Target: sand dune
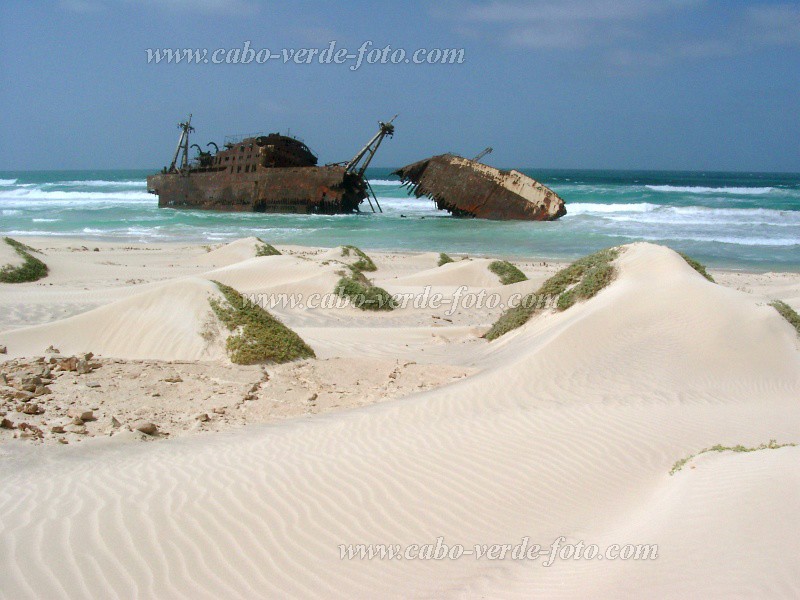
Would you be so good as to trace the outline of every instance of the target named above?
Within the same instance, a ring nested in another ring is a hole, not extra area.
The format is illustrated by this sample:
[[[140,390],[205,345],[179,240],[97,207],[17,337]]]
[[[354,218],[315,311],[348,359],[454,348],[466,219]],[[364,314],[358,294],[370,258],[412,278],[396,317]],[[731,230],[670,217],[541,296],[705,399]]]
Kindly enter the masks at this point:
[[[147,291],[54,323],[21,329],[0,334],[0,343],[7,345],[10,356],[40,356],[51,344],[66,355],[89,352],[104,356],[130,359],[147,358],[170,360],[198,360],[221,359],[225,356],[224,346],[219,337],[210,343],[202,334],[209,326],[214,324],[208,301],[212,297],[221,297],[215,285],[205,279],[189,278],[162,285]]]
[[[501,286],[498,276],[491,272],[487,267],[494,261],[490,259],[472,259],[457,261],[406,276],[393,279],[385,282],[400,286],[425,286],[423,285],[454,287],[460,286],[493,288]]]
[[[192,260],[193,263],[212,267],[226,266],[258,256],[257,255],[257,249],[265,244],[261,240],[256,237],[247,237],[229,243],[198,256]]]
[[[220,435],[132,446],[54,450],[46,462],[24,453],[0,464],[0,505],[5,561],[2,594],[7,597],[421,597],[566,598],[599,597],[797,597],[800,579],[791,559],[799,550],[796,535],[800,448],[702,456],[670,477],[673,462],[715,443],[756,445],[767,440],[796,441],[800,422],[800,355],[795,331],[773,311],[749,295],[706,282],[669,249],[636,243],[618,259],[619,278],[597,296],[562,313],[542,315],[492,344],[482,342],[484,371],[444,387],[372,407]],[[559,536],[589,544],[659,544],[657,561],[556,560],[550,567],[526,560],[339,560],[339,544],[430,544],[441,535],[447,544],[518,544],[524,536],[546,547]],[[191,299],[210,292],[206,284],[191,283]]]
[[[0,237],[0,269],[6,266],[16,267],[21,265],[24,262],[22,258],[11,245],[8,244]]]
[[[340,277],[337,273],[343,266],[332,263],[325,264],[300,257],[282,255],[252,258],[218,269],[210,271],[203,275],[209,279],[217,280],[238,290],[243,293],[264,292],[308,295],[314,293],[331,293]]]

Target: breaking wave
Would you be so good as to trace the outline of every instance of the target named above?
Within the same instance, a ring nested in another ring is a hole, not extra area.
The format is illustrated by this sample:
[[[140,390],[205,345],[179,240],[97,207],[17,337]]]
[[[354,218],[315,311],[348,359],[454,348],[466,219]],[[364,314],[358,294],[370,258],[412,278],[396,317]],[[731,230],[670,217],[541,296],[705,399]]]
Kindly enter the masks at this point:
[[[18,180],[16,179],[0,179],[0,186],[9,186],[14,185],[16,184]]]
[[[774,187],[721,187],[685,186],[661,185],[646,185],[645,187],[651,191],[662,192],[701,194],[717,194],[754,195],[762,195],[767,194],[773,191]]]
[[[369,182],[372,186],[400,186],[403,184],[398,180],[373,179],[370,179]]]

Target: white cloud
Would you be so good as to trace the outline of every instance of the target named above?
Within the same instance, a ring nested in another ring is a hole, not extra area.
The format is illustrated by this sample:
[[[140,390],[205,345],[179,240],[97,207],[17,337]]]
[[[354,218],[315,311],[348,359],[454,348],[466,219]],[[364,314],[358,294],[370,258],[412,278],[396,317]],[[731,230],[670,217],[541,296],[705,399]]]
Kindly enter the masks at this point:
[[[731,57],[766,47],[800,44],[800,7],[796,4],[769,4],[744,8],[726,7],[727,20],[711,21],[714,9],[704,0],[532,0],[525,2],[517,0],[495,0],[481,4],[470,2],[457,4],[448,16],[458,30],[470,32],[473,36],[493,39],[506,46],[542,51],[592,51],[595,58],[617,67],[658,66],[681,61]],[[679,25],[693,21],[702,23],[704,33],[689,33],[693,28]]]
[[[782,45],[791,45],[800,44],[800,6],[796,4],[779,4],[777,5],[766,5],[749,7],[746,13],[748,26],[754,31],[758,40],[765,44]]]
[[[235,15],[248,14],[257,10],[259,2],[252,0],[60,0],[60,4],[65,8],[72,11],[85,13],[90,12],[95,12],[121,4],[139,6],[172,12],[179,12],[184,11],[192,13]]]

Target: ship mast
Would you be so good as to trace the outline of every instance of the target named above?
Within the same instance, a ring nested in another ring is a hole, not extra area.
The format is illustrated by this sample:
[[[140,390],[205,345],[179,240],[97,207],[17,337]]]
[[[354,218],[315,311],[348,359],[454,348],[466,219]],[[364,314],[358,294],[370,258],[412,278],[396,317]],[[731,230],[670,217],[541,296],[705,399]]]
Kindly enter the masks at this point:
[[[493,148],[492,147],[488,147],[481,151],[475,158],[471,159],[475,162],[479,162],[484,156],[493,152]]]
[[[362,178],[366,170],[385,136],[393,137],[394,129],[393,121],[399,115],[395,115],[389,122],[379,122],[379,131],[355,156],[345,167],[347,173],[355,173]],[[358,164],[364,158],[363,164],[358,168]]]
[[[178,144],[168,171],[173,173],[176,169],[176,162],[177,164],[179,154],[183,151],[183,154],[181,162],[181,169],[185,169],[188,167],[189,133],[195,130],[191,125],[192,114],[190,114],[187,121],[179,123],[178,126],[181,130],[181,134],[179,138]]]

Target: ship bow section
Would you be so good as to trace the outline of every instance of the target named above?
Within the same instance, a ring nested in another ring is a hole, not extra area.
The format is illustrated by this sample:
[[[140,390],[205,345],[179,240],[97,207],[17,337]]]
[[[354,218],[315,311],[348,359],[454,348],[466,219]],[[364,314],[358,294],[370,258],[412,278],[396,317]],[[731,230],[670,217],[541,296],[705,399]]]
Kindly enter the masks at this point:
[[[439,209],[448,211],[457,216],[466,216],[500,220],[554,220],[566,214],[564,202],[554,191],[518,171],[502,171],[481,163],[451,154],[432,157],[403,167],[395,172],[417,197],[426,196],[433,199]]]

